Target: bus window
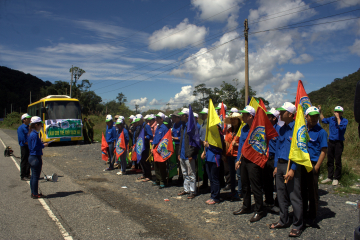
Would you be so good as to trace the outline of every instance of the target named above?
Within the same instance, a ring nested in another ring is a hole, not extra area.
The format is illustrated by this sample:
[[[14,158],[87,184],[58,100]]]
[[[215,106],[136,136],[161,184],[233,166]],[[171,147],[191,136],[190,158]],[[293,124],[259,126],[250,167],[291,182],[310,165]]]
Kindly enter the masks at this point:
[[[80,105],[78,102],[70,101],[49,101],[45,103],[46,113],[46,119],[81,119],[81,112]]]

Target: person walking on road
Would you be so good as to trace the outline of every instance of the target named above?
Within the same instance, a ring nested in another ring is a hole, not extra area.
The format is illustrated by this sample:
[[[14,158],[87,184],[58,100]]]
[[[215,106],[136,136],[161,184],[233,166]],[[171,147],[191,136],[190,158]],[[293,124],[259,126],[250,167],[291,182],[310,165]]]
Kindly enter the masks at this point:
[[[42,143],[39,137],[39,131],[41,130],[43,122],[42,122],[40,117],[36,116],[31,118],[30,123],[28,141],[29,153],[30,155],[28,161],[30,165],[32,174],[30,181],[31,197],[34,199],[43,198],[46,196],[38,192],[38,182],[40,177],[42,166],[42,156],[43,154],[42,149],[48,145],[48,143]]]
[[[336,106],[334,110],[334,116],[327,118],[324,117],[321,111],[321,106],[319,105],[318,107],[320,111],[320,118],[323,124],[329,124],[329,137],[327,153],[328,155],[328,159],[327,163],[328,169],[328,175],[327,179],[323,180],[322,183],[327,183],[332,181],[332,185],[337,186],[341,177],[341,173],[342,165],[341,158],[344,147],[344,136],[348,122],[348,120],[342,117],[343,113],[343,108],[340,106]],[[336,168],[334,173],[334,159],[335,161],[335,166]]]
[[[21,153],[20,174],[21,180],[25,181],[29,181],[30,179],[30,166],[28,161],[29,155],[28,140],[29,126],[31,118],[27,113],[26,113],[21,116],[22,124],[17,130],[18,136],[18,140],[20,147]]]

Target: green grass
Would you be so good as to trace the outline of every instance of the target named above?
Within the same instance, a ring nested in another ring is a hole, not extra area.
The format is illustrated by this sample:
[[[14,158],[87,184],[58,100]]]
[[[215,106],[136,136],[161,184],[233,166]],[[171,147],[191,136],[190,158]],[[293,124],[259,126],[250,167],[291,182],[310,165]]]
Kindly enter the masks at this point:
[[[9,129],[16,129],[22,124],[21,120],[21,116],[20,113],[16,112],[12,112],[14,113],[7,114],[6,118],[1,122],[0,123],[0,128]]]

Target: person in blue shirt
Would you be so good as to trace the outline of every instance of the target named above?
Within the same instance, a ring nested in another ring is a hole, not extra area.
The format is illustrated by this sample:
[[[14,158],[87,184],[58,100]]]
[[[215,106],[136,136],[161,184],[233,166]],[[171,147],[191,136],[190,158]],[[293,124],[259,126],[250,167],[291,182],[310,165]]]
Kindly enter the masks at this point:
[[[208,108],[203,108],[201,112],[198,113],[201,114],[202,121],[203,120],[200,131],[200,139],[204,146],[204,143],[206,135],[207,120],[208,114]],[[205,170],[204,168],[203,179],[203,184],[198,188],[204,192],[207,192],[209,188],[208,181],[208,175],[206,169]],[[204,167],[206,168],[206,166]],[[203,150],[204,152],[204,149]]]
[[[302,175],[301,179],[302,183],[302,189],[301,189],[303,205],[303,216],[308,219],[310,223],[314,223],[317,215],[319,197],[318,192],[318,186],[319,170],[322,163],[326,155],[327,149],[327,132],[318,124],[319,118],[319,109],[312,106],[306,110],[305,116],[307,123],[308,133],[310,138],[308,144],[308,150],[313,168],[309,173],[304,166],[301,166],[302,170]],[[309,206],[309,212],[307,210]]]
[[[105,121],[107,126],[106,129],[106,133],[105,138],[108,145],[109,167],[103,170],[105,171],[109,171],[114,170],[114,164],[115,160],[114,156],[114,152],[116,140],[116,129],[114,125],[113,120],[111,115],[107,115]]]
[[[156,121],[158,125],[155,131],[155,135],[153,141],[153,151],[156,151],[158,145],[162,139],[166,134],[168,131],[168,129],[164,123],[165,117],[165,115],[161,112],[160,112],[156,115]],[[167,172],[167,167],[166,169],[167,164],[167,161],[163,161],[165,162],[154,162],[154,166],[156,178],[155,182],[153,184],[155,185],[159,185],[160,190],[166,186]],[[171,144],[173,143],[168,143]]]
[[[276,149],[277,137],[274,138],[269,141],[269,156],[268,160],[265,165],[263,171],[263,188],[265,196],[264,206],[272,208],[273,207],[275,203],[273,195],[274,185],[274,174],[273,176],[274,168],[274,160]],[[268,112],[266,113],[268,118],[274,127],[277,132],[278,133],[279,133],[280,127],[277,123],[278,123],[278,118],[280,114],[281,113],[274,108],[273,108]]]
[[[42,166],[42,156],[43,154],[42,149],[48,145],[48,143],[42,143],[39,137],[39,131],[41,130],[43,122],[42,122],[40,117],[35,116],[31,118],[29,129],[28,137],[29,157],[28,161],[30,165],[32,174],[30,181],[31,197],[34,199],[42,198],[46,197],[46,196],[38,192],[38,180],[39,182]]]
[[[18,141],[20,146],[21,153],[20,174],[21,180],[25,181],[29,181],[30,179],[30,166],[28,160],[29,156],[28,139],[29,126],[31,118],[27,113],[26,113],[21,116],[22,123],[17,130],[18,137]]]
[[[178,160],[180,161],[181,167],[183,173],[184,181],[184,190],[177,195],[180,196],[189,194],[188,199],[193,199],[196,195],[196,179],[195,172],[196,174],[195,164],[197,156],[199,149],[189,144],[189,136],[187,133],[187,125],[189,112],[189,108],[182,108],[184,109],[178,114],[182,116],[182,120],[185,124],[182,126],[181,130],[180,145],[178,155]]]
[[[172,138],[175,145],[174,153],[176,154],[179,152],[179,148],[181,133],[181,128],[184,123],[181,120],[180,116],[177,111],[172,114],[173,127],[172,130]],[[182,185],[184,180],[183,177],[181,168],[180,161],[177,161],[178,167],[179,176],[178,174],[177,184],[179,185]]]
[[[344,139],[345,141],[344,135],[346,131],[346,128],[348,124],[348,120],[342,117],[343,113],[343,108],[340,106],[336,106],[334,110],[334,116],[325,119],[321,111],[321,106],[319,105],[318,107],[320,111],[320,118],[323,124],[329,124],[329,136],[327,158],[328,175],[327,179],[323,180],[322,183],[327,183],[332,181],[332,185],[336,186],[339,182],[341,175],[342,163],[341,158],[344,147]],[[335,162],[335,166],[336,168],[334,173],[334,160]]]
[[[126,167],[127,163],[126,162],[127,152],[127,148],[129,141],[129,135],[124,125],[124,120],[120,118],[119,117],[116,123],[117,132],[116,139],[116,143],[118,143],[118,141],[123,131],[124,135],[126,148],[120,157],[120,159],[119,164],[115,164],[118,165],[120,164],[120,171],[116,174],[121,175],[125,175],[126,173]]]
[[[137,118],[133,121],[138,124],[137,125],[136,130],[134,136],[134,142],[136,143],[141,132],[144,128],[144,136],[145,140],[144,145],[144,151],[143,151],[141,156],[140,165],[143,171],[143,176],[139,177],[138,180],[143,180],[143,182],[151,181],[152,177],[151,170],[151,165],[149,160],[150,140],[154,139],[153,138],[153,135],[150,126],[144,122],[143,116],[141,114],[137,114],[136,117]]]
[[[303,213],[301,193],[301,168],[296,163],[290,162],[290,170],[287,172],[291,144],[295,122],[294,118],[296,111],[296,106],[289,102],[285,102],[281,107],[277,109],[280,113],[281,120],[284,121],[284,125],[279,129],[279,136],[276,145],[274,164],[274,174],[276,178],[277,195],[280,211],[280,220],[277,222],[270,225],[270,229],[274,229],[288,227],[291,223],[288,210],[289,206],[293,205],[293,216],[292,229],[289,234],[290,237],[297,237],[301,235],[303,227]],[[284,183],[286,179],[287,183]]]
[[[242,153],[242,149],[249,132],[254,120],[255,116],[255,109],[248,105],[243,110],[239,111],[242,115],[242,119],[246,125],[242,128],[240,137],[239,142],[238,151],[238,155],[236,159],[235,170],[237,170],[240,166],[242,187],[243,201],[243,205],[241,209],[232,213],[235,215],[247,214],[252,212],[251,207],[251,190],[252,190],[254,196],[255,204],[254,210],[254,214],[250,220],[250,222],[254,222],[258,221],[266,215],[263,208],[263,202],[262,183],[261,178],[262,168],[243,156]],[[250,191],[250,184],[252,186]]]
[[[198,122],[198,117],[199,117],[197,113],[193,113],[193,114],[195,118],[196,122],[199,132],[200,134],[201,126]]]

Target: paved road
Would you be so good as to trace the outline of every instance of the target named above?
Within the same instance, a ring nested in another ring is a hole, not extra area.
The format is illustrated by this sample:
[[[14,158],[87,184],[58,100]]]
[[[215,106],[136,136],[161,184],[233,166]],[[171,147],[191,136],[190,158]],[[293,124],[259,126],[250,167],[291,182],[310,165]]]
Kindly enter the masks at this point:
[[[160,190],[149,183],[145,183],[135,180],[140,174],[130,174],[123,176],[116,175],[117,171],[107,172],[102,171],[106,166],[101,159],[100,143],[87,145],[55,144],[51,147],[44,149],[44,163],[43,170],[49,175],[55,172],[61,176],[58,183],[40,182],[41,191],[50,197],[45,201],[68,233],[75,239],[210,239],[287,239],[290,229],[269,230],[267,225],[278,220],[278,215],[269,214],[258,222],[250,224],[251,215],[239,216],[232,215],[232,211],[238,210],[243,203],[226,201],[227,192],[221,192],[224,201],[219,204],[211,206],[206,205],[205,201],[209,198],[209,194],[202,194],[191,200],[176,195],[182,188],[174,185]],[[358,223],[358,213],[353,206],[345,204],[346,201],[356,201],[360,196],[350,194],[343,196],[333,193],[332,185],[320,185],[320,201],[319,218],[316,226],[307,226],[300,239],[352,239],[354,230]],[[7,168],[1,189],[7,190],[6,197],[1,198],[1,204],[5,202],[19,204],[18,200],[24,198],[23,202],[32,204],[38,200],[31,200],[29,186],[19,180],[19,173],[11,159],[3,158]],[[59,229],[39,204],[39,219],[45,219],[40,230],[34,230],[31,223],[26,224],[24,234],[29,233],[28,239],[41,238],[48,238],[47,233],[51,234],[51,239],[62,239]],[[19,213],[29,214],[26,219],[32,216],[31,212],[32,206],[23,206],[29,210],[17,211],[9,206],[0,207],[0,216],[12,215],[11,224],[16,226],[6,232],[0,231],[0,239],[16,238],[25,239],[17,235],[18,223],[22,221]],[[19,148],[16,140],[16,131],[10,130],[0,130],[0,138],[16,150],[15,155],[19,156]],[[6,221],[1,216],[0,225],[1,230]],[[16,183],[24,188],[13,187]],[[11,200],[6,201],[9,193]]]

